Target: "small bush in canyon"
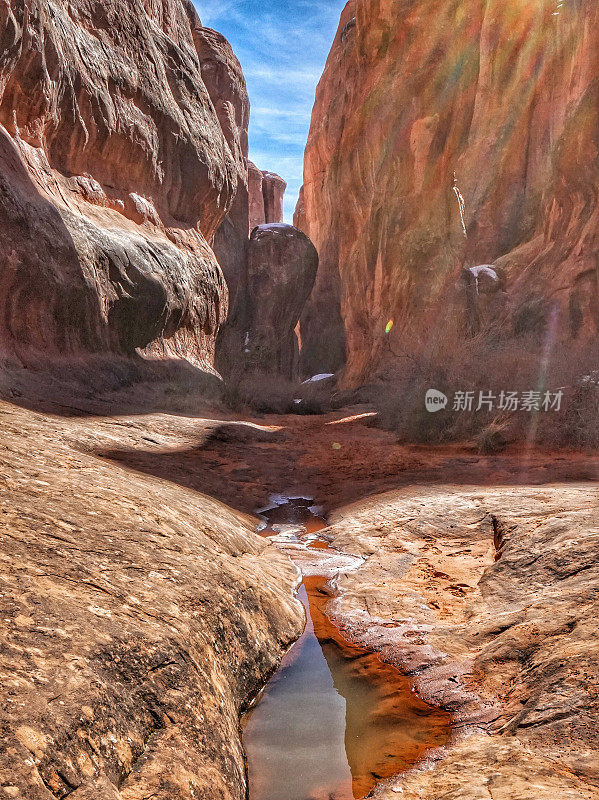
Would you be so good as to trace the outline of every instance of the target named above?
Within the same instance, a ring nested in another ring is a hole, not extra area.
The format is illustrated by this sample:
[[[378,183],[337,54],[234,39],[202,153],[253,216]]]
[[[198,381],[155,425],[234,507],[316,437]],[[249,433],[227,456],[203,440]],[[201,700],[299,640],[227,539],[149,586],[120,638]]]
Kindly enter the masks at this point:
[[[512,442],[526,441],[547,447],[599,450],[599,357],[594,349],[557,349],[548,355],[536,337],[505,339],[481,335],[464,341],[438,341],[424,354],[407,350],[402,357],[391,360],[377,382],[369,387],[370,398],[378,410],[380,427],[396,432],[400,441],[435,444],[463,441],[471,441],[481,453],[492,454],[500,452]],[[540,392],[542,397],[547,390],[553,393],[562,390],[561,409],[530,411],[520,409],[513,411],[485,407],[477,411],[479,392],[499,397],[501,392]],[[425,409],[425,394],[431,388],[441,391],[450,399],[446,408],[434,414]],[[471,411],[454,411],[451,398],[458,392],[473,392],[474,400]]]
[[[278,374],[252,373],[230,382],[225,391],[224,401],[231,409],[239,412],[248,410],[261,414],[296,414],[305,415],[326,413],[331,407],[331,388],[318,383],[302,384],[288,380]]]

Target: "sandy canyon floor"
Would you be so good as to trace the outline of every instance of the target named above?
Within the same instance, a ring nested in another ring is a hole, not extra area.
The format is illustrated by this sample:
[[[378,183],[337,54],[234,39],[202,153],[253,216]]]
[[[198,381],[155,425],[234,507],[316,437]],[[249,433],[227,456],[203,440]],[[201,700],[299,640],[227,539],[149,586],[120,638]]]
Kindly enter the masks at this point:
[[[524,800],[528,798],[594,798],[599,796],[597,589],[599,578],[599,459],[574,454],[510,451],[491,459],[465,447],[400,447],[392,435],[374,427],[367,407],[348,408],[322,416],[242,418],[219,405],[179,398],[150,384],[113,392],[66,393],[58,384],[41,384],[39,375],[15,372],[0,407],[1,512],[1,655],[2,697],[0,798],[119,800],[245,797],[245,772],[238,717],[303,627],[303,612],[293,596],[298,574],[283,553],[255,534],[253,512],[275,492],[307,493],[324,506],[329,526],[321,533],[335,550],[363,558],[360,568],[336,575],[327,613],[351,638],[406,671],[422,698],[453,713],[453,743],[415,769],[377,786],[375,797],[429,800]]]

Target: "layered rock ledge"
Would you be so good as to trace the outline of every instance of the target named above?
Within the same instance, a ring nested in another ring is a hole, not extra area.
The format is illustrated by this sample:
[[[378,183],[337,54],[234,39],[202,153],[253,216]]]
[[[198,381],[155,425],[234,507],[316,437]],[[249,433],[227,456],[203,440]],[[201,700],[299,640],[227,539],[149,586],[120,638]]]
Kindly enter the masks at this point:
[[[245,767],[238,732],[239,712],[274,669],[283,650],[300,634],[304,615],[292,595],[297,572],[283,556],[255,534],[253,520],[208,497],[165,480],[142,476],[92,455],[94,449],[117,443],[129,447],[142,439],[152,446],[177,448],[206,436],[219,422],[159,415],[108,417],[62,416],[33,412],[2,402],[0,406],[1,473],[0,512],[0,680],[2,684],[0,736],[0,797],[47,800],[69,796],[76,800],[189,800],[199,797],[245,799]]]
[[[406,797],[410,800],[474,800],[480,798],[596,798],[599,790],[599,741],[596,722],[599,706],[599,664],[596,643],[599,531],[599,491],[596,484],[564,484],[539,487],[413,487],[368,498],[335,514],[327,533],[334,547],[366,559],[365,564],[335,581],[339,596],[327,608],[358,642],[380,651],[384,658],[414,674],[421,695],[453,712],[458,730],[454,744],[434,762],[379,787],[376,798]]]
[[[245,514],[282,488],[310,492],[333,511],[326,535],[355,570],[334,576],[338,598],[327,608],[355,641],[362,641],[413,675],[421,695],[453,712],[457,739],[438,759],[379,787],[379,796],[460,800],[571,797],[589,800],[597,796],[597,685],[596,622],[598,489],[598,459],[512,450],[492,459],[455,446],[444,449],[400,446],[390,434],[371,427],[363,406],[318,417],[274,417],[248,423],[198,401],[197,387],[171,381],[161,388],[155,377],[124,390],[86,383],[77,390],[29,369],[2,374],[1,393],[14,399],[0,405],[1,474],[0,525],[0,667],[2,682],[0,789],[7,797],[46,800],[64,796],[110,800],[244,797],[243,761],[237,733],[238,714],[301,629],[301,613],[291,594],[298,576],[282,556],[252,533],[253,523]],[[124,366],[112,386],[126,384]]]

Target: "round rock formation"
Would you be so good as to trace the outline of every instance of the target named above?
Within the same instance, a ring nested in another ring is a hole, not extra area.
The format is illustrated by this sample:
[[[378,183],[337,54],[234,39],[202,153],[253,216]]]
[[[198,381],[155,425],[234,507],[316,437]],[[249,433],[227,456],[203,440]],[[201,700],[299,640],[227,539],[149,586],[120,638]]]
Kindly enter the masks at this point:
[[[243,145],[246,95],[240,69],[219,67],[222,61],[233,61],[229,46],[216,34],[206,31],[190,1],[98,0],[23,0],[0,3],[0,35],[3,53],[0,78],[0,350],[27,360],[30,353],[65,356],[94,352],[132,353],[141,348],[156,356],[180,355],[210,370],[216,334],[227,313],[228,295],[223,275],[209,244],[233,202],[244,168]],[[237,98],[229,98],[232,79],[238,83]]]
[[[291,379],[297,374],[298,344],[295,329],[301,313],[313,287],[318,267],[318,254],[310,239],[303,233],[291,225],[279,223],[256,226],[251,235],[248,253],[248,291],[243,342],[246,369],[252,371],[277,372]]]

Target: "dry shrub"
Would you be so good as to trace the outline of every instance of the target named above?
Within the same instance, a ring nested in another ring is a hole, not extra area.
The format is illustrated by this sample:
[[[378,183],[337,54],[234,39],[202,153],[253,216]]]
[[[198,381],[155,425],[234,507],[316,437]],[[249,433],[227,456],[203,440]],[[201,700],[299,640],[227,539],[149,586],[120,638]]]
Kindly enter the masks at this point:
[[[225,390],[224,401],[232,410],[240,412],[249,410],[261,414],[287,414],[314,415],[324,413],[331,409],[331,383],[320,382],[304,384],[290,381],[280,375],[260,373],[252,373],[243,376],[228,384]]]
[[[561,412],[540,429],[540,440],[546,445],[559,448],[570,447],[577,450],[594,451],[599,451],[599,384],[594,385],[578,385],[569,392],[566,405]]]
[[[253,373],[241,377],[227,384],[223,398],[226,405],[235,411],[240,412],[251,410],[260,414],[271,413],[279,414],[291,413],[293,406],[293,384],[280,376],[257,373]]]
[[[509,420],[505,418],[496,417],[493,421],[481,429],[475,437],[478,450],[481,454],[488,455],[494,455],[503,452],[509,444],[510,439]]]
[[[599,354],[596,347],[556,346],[550,354],[536,336],[502,339],[485,333],[474,338],[460,341],[436,340],[425,353],[407,347],[388,361],[385,370],[368,390],[369,398],[377,407],[381,426],[396,433],[401,441],[434,444],[459,441],[472,441],[482,453],[498,453],[511,442],[527,440],[548,447],[567,447],[579,450],[598,450],[599,445]],[[499,397],[500,392],[560,391],[564,391],[560,410],[503,412],[497,408],[475,411],[480,391]],[[425,393],[431,387],[448,395],[449,403],[445,410],[430,414],[425,407]],[[474,392],[473,411],[453,411],[452,400],[456,391]]]

